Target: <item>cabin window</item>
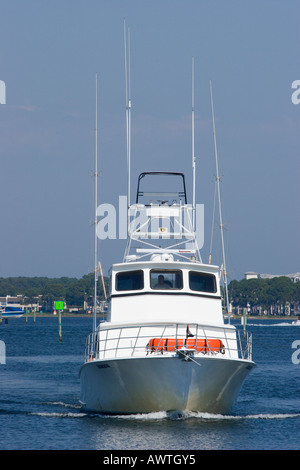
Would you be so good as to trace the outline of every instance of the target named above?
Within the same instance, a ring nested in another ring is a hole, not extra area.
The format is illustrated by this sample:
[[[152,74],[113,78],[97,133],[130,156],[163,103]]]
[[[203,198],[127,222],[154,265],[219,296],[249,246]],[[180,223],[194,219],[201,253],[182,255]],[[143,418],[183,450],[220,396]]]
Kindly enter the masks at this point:
[[[216,288],[216,279],[214,275],[210,274],[203,273],[190,271],[189,274],[189,286],[191,290],[196,291],[202,292],[215,293],[217,289]]]
[[[183,285],[182,278],[182,271],[178,270],[160,270],[156,269],[150,271],[150,285],[152,289],[159,290],[171,289],[174,290],[178,289],[182,289]]]
[[[116,290],[119,291],[140,290],[143,289],[144,285],[143,271],[141,270],[137,270],[135,271],[131,271],[121,272],[116,274]]]

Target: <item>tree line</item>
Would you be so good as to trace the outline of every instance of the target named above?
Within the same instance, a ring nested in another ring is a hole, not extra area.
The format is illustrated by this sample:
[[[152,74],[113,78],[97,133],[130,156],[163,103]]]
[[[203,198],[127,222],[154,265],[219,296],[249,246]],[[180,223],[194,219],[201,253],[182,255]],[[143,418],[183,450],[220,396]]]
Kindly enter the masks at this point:
[[[35,303],[38,296],[41,296],[39,302],[46,309],[52,308],[54,300],[64,300],[68,307],[77,307],[82,309],[84,305],[84,301],[91,305],[93,301],[94,291],[94,274],[91,273],[79,279],[66,277],[55,278],[39,277],[16,277],[0,278],[0,296],[11,295],[9,296],[23,295],[25,304]],[[270,279],[254,279],[232,280],[228,286],[229,299],[233,307],[250,308],[251,313],[256,313],[259,309],[265,311],[269,314],[279,313],[283,313],[287,303],[291,305],[293,311],[300,303],[300,283],[294,283],[287,277],[283,276]],[[101,279],[99,277],[97,291],[100,299],[104,299],[104,293]],[[108,292],[108,278],[104,277],[106,292]]]
[[[91,273],[79,279],[66,277],[55,278],[39,277],[16,277],[0,278],[0,297],[8,295],[12,296],[23,295],[25,304],[35,303],[40,295],[39,303],[45,311],[53,309],[53,302],[57,300],[64,300],[68,308],[73,307],[84,308],[84,301],[91,305],[94,294],[94,274]],[[104,298],[104,292],[101,278],[98,278],[97,292],[100,298]],[[107,292],[108,290],[108,278],[104,278]]]
[[[268,314],[284,314],[289,309],[291,314],[299,312],[300,294],[300,282],[293,283],[290,278],[283,276],[268,279],[244,279],[240,281],[232,280],[228,286],[228,294],[233,307],[240,307],[250,309],[250,313],[257,313],[265,311]]]

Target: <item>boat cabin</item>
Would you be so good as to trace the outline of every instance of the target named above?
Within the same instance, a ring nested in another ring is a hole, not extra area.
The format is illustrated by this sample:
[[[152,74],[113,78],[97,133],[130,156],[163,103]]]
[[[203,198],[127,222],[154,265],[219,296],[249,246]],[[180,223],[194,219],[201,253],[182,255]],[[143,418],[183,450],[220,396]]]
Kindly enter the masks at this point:
[[[176,261],[164,261],[160,262],[148,261],[117,264],[113,265],[111,274],[110,305],[107,321],[114,322],[128,322],[169,321],[219,324],[223,324],[221,299],[218,270],[218,266],[206,265],[201,265],[197,263]]]

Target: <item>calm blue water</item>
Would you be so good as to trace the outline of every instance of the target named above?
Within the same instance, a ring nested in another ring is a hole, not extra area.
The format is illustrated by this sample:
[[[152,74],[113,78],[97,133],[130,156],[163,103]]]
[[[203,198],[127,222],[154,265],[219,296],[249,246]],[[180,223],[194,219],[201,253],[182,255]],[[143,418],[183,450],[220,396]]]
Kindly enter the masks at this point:
[[[254,359],[258,366],[248,377],[239,396],[233,414],[226,416],[203,414],[192,414],[185,416],[167,415],[163,413],[124,417],[110,417],[83,413],[78,403],[80,387],[78,373],[83,358],[85,339],[92,326],[92,320],[87,318],[62,318],[62,344],[58,340],[58,318],[37,318],[36,323],[30,318],[26,325],[25,318],[10,320],[8,325],[0,324],[0,339],[6,343],[6,365],[0,364],[0,449],[19,449],[134,450],[148,449],[152,450],[253,449],[300,449],[300,364],[292,363],[293,342],[300,339],[300,327],[291,326],[287,320],[277,321],[249,320],[247,329],[253,333]]]

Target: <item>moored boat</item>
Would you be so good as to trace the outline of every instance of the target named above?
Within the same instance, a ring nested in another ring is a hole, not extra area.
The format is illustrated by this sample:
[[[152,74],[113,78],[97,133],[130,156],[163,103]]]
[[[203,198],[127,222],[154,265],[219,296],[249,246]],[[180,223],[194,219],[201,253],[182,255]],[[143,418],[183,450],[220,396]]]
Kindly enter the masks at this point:
[[[0,309],[2,318],[6,319],[13,318],[18,318],[22,317],[25,313],[26,312],[18,307],[15,307],[7,305],[0,305]]]

